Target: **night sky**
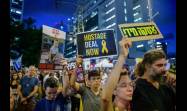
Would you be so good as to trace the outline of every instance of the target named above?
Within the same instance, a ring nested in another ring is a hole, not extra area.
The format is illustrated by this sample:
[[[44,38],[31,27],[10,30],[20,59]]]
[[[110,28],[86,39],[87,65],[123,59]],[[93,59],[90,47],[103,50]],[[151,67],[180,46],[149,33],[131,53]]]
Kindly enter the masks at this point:
[[[55,4],[55,0],[25,0],[24,7],[24,13],[23,18],[26,18],[31,17],[35,19],[37,27],[41,27],[43,24],[51,26],[53,26],[59,22],[62,21],[66,24],[68,20],[66,19],[73,17],[74,11],[76,10],[76,6],[71,4],[72,3],[76,4],[77,0],[63,0],[64,2],[62,7],[60,8],[56,8]],[[170,47],[169,48],[170,52],[175,53],[176,51],[176,0],[154,0],[155,4],[153,6],[153,14],[157,12],[159,12],[159,13],[154,19],[154,20],[156,23],[162,34],[173,33],[175,38],[169,43]]]
[[[72,3],[76,3],[76,0],[62,0],[66,2],[64,2],[62,7],[60,8],[55,6],[55,0],[25,0],[24,7],[24,13],[23,18],[26,18],[31,17],[35,19],[37,27],[39,27],[43,25],[44,24],[51,26],[53,26],[59,22],[62,21],[66,24],[68,18],[73,16],[74,11],[76,10],[76,6],[71,4]]]
[[[76,10],[76,6],[71,4],[74,4],[78,1],[76,0],[63,0],[64,2],[61,8],[56,8],[55,4],[55,0],[25,0],[24,9],[24,18],[33,17],[35,20],[36,18],[36,24],[37,26],[41,26],[43,24],[54,26],[56,23],[61,21],[62,20],[66,23],[68,18],[70,18],[72,17],[75,10]],[[176,28],[176,0],[154,0],[153,13],[153,14],[157,12],[158,10],[159,14],[154,18],[154,20],[160,29],[162,33],[169,32],[175,32]]]

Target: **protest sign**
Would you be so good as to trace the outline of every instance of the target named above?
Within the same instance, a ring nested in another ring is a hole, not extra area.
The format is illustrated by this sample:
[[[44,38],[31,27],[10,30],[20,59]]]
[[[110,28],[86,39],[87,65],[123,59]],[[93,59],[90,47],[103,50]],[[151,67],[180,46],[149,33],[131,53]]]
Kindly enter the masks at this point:
[[[51,69],[53,68],[56,69],[61,70],[62,68],[60,63],[63,58],[64,48],[64,41],[66,37],[66,33],[65,32],[48,26],[44,25],[43,26],[43,34],[42,39],[41,54],[39,67],[40,65],[42,70],[43,69],[48,68],[43,66],[48,66],[48,64],[52,64],[54,66],[49,68]]]
[[[120,24],[119,27],[121,32],[124,37],[126,36],[132,40],[130,41],[140,41],[147,40],[156,39],[163,38],[162,34],[161,33],[158,28],[154,22],[146,22],[144,23],[136,23]]]
[[[117,53],[115,40],[114,35],[114,31],[112,30],[96,30],[98,31],[86,32],[78,34],[77,33],[77,37],[78,55],[82,55],[84,57],[82,58],[87,58],[98,57],[107,56],[116,55]]]

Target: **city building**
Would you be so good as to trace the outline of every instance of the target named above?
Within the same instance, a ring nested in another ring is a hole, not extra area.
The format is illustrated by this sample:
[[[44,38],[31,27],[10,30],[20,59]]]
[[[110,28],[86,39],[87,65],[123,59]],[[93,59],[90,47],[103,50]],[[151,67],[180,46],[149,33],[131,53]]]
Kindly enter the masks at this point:
[[[65,20],[63,25],[61,24],[60,26],[60,24],[55,27],[56,28],[61,29],[59,30],[64,30],[66,33],[65,47],[64,50],[64,57],[69,59],[74,58],[75,58],[76,54],[77,51],[76,46],[75,34],[76,30],[82,31],[83,30],[75,27],[78,26],[78,23],[74,22],[78,19],[74,17],[70,17],[70,15],[68,19],[67,17],[67,22],[65,22]],[[86,2],[86,0],[75,1],[73,0],[55,0],[55,6],[58,10],[62,11],[63,14],[66,14],[65,7],[69,8],[71,5],[71,8],[76,9],[76,8],[80,8],[80,6],[84,4],[81,4]],[[67,15],[69,15],[68,13]]]
[[[65,43],[64,56],[66,58],[74,58],[76,55],[76,49],[75,40],[75,36],[73,32],[67,32],[66,37]]]
[[[23,14],[24,0],[10,0],[10,16],[13,21],[22,21],[23,19]]]
[[[76,13],[77,15],[77,23],[82,23],[79,21],[82,21],[83,30],[86,31],[90,31],[106,29],[114,29],[115,35],[116,45],[121,40],[122,36],[118,26],[120,24],[128,23],[141,22],[146,22],[150,21],[150,17],[152,13],[150,12],[151,4],[148,0],[91,0],[87,2],[80,8],[77,8],[77,12],[81,12],[80,13]],[[140,57],[142,57],[144,53],[148,50],[153,47],[152,45],[154,41],[144,41],[142,42],[133,42],[133,46],[131,49],[127,63],[132,64],[136,63],[134,62],[135,58]],[[79,32],[78,30],[75,31]],[[81,27],[76,27],[79,28]],[[119,52],[119,47],[118,50]]]

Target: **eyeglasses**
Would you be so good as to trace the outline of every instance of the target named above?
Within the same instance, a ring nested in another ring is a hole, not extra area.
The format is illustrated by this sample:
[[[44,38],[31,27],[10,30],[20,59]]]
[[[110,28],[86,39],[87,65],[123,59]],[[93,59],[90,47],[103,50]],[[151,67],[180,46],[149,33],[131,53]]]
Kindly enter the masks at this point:
[[[135,88],[136,84],[135,86],[135,82],[131,81],[133,82],[127,83],[124,82],[118,85],[120,87],[125,87],[129,86]]]

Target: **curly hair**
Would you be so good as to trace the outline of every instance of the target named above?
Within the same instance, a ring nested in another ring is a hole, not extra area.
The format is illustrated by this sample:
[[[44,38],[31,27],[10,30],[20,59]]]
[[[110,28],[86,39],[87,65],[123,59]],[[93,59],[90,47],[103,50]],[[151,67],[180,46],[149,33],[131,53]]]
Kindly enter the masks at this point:
[[[144,73],[146,69],[145,68],[146,63],[147,64],[151,65],[152,64],[156,61],[160,59],[165,58],[166,60],[166,56],[163,50],[158,49],[155,49],[151,50],[145,53],[142,61],[137,64],[134,73],[135,71],[135,75],[142,76],[143,76]]]

